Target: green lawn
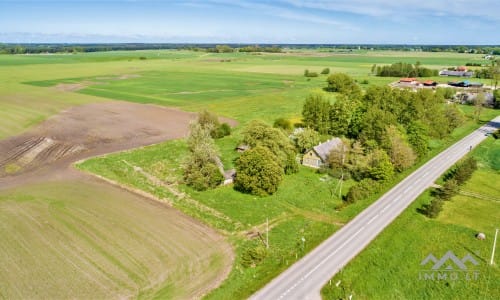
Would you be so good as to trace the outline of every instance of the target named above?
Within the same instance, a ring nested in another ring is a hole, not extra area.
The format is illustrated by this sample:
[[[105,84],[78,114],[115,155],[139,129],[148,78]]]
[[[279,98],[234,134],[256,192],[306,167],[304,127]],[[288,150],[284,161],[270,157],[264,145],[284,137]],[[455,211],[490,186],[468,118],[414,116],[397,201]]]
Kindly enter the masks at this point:
[[[322,292],[324,299],[338,299],[352,294],[356,299],[500,299],[500,271],[497,257],[495,266],[489,265],[494,230],[500,223],[500,201],[490,200],[458,195],[444,205],[444,209],[436,220],[429,219],[417,212],[417,208],[430,201],[428,191],[420,197],[360,254],[332,279],[332,285],[326,285]],[[497,165],[500,152],[500,141],[490,138],[474,151],[472,155],[478,159],[480,168],[462,189],[464,191],[473,191],[485,197],[500,198],[498,186],[500,175]],[[477,280],[466,280],[466,273],[459,273],[459,280],[423,280],[421,276],[431,267],[421,267],[420,262],[430,253],[434,254],[438,259],[449,250],[453,251],[460,259],[469,252],[480,264],[476,267],[468,265],[480,274]],[[477,240],[474,235],[479,232],[486,232],[487,239],[483,241]],[[335,284],[340,281],[339,287]]]

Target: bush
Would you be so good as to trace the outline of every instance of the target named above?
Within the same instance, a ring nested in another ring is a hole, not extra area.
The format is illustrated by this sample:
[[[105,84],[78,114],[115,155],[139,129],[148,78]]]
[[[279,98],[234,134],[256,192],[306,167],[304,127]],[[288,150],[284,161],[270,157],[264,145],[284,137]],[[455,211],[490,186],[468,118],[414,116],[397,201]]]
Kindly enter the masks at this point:
[[[262,196],[270,195],[277,191],[279,185],[283,177],[284,170],[280,165],[277,158],[268,148],[259,145],[259,146],[246,151],[236,160],[235,164],[236,170],[236,174],[234,182],[234,188],[242,192]]]
[[[330,73],[330,69],[328,68],[324,68],[321,72],[321,74],[326,75]]]
[[[459,186],[456,180],[452,179],[447,181],[446,181],[443,186],[436,191],[436,193],[437,197],[443,200],[447,201],[449,200],[459,192]]]
[[[496,139],[500,138],[500,129],[498,129],[492,133],[492,136]]]
[[[215,131],[213,131],[213,136],[211,137],[218,139],[227,136],[231,134],[231,129],[230,125],[226,123],[219,124],[221,125],[217,127]]]
[[[242,255],[241,259],[241,263],[243,267],[254,267],[258,265],[267,255],[267,250],[264,246],[260,245],[256,245],[258,246],[255,246],[245,250]]]
[[[224,178],[215,163],[207,163],[203,166],[199,166],[195,161],[190,162],[192,163],[187,163],[184,170],[184,182],[196,190],[202,191],[219,186],[223,182]]]
[[[441,212],[443,204],[443,200],[442,200],[438,198],[433,198],[429,204],[424,204],[419,210],[419,212],[423,213],[425,215],[430,218],[436,218],[439,214]]]
[[[287,131],[291,130],[292,129],[292,125],[290,121],[287,119],[283,118],[279,118],[275,120],[273,126],[275,128],[281,128]]]
[[[379,191],[381,185],[377,182],[371,179],[364,179],[355,185],[350,188],[344,200],[348,203],[354,203],[360,200],[367,198],[375,193]]]
[[[362,93],[360,89],[356,83],[351,77],[346,74],[342,73],[335,73],[330,75],[327,79],[327,86],[326,90],[333,92],[338,92],[347,95],[358,96]]]

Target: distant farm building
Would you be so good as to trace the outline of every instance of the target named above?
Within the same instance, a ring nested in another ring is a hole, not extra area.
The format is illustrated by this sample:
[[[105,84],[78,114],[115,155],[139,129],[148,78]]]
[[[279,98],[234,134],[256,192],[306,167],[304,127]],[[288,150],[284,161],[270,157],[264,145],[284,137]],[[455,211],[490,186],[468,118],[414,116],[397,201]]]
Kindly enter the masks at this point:
[[[445,70],[441,70],[439,73],[440,76],[446,76],[465,77],[471,77],[475,74],[474,73],[473,71],[469,71],[466,66],[459,66],[452,70],[447,69]]]
[[[327,163],[328,156],[333,149],[341,147],[343,144],[340,138],[333,138],[326,142],[320,144],[314,147],[305,153],[302,160],[302,165],[314,168],[319,168]]]
[[[402,83],[415,84],[419,82],[415,79],[417,78],[401,78],[399,81],[399,83]]]
[[[465,81],[453,82],[448,82],[448,85],[456,87],[471,87],[478,88],[483,87],[483,83],[475,82],[470,82],[467,80],[463,80]]]

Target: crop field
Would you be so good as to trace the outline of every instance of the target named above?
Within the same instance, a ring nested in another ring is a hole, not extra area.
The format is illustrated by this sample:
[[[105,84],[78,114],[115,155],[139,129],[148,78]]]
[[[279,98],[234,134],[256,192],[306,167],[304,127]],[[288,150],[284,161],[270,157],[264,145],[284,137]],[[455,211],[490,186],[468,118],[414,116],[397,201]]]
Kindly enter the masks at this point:
[[[73,175],[81,182],[62,180],[54,175],[51,182],[21,185],[14,189],[1,189],[2,179],[0,171],[0,215],[1,221],[0,264],[7,266],[0,270],[0,298],[88,298],[188,298],[200,295],[218,286],[229,272],[228,279],[206,297],[212,299],[246,298],[338,229],[374,200],[361,201],[341,210],[339,193],[345,194],[353,182],[345,181],[340,192],[338,181],[304,167],[296,174],[287,176],[276,194],[265,199],[235,192],[230,186],[204,192],[197,192],[180,183],[182,162],[186,154],[187,144],[181,139],[91,159],[77,165],[79,170],[96,174],[171,205],[201,223],[156,203],[104,184],[97,184],[85,175]],[[0,140],[30,132],[42,125],[74,112],[75,105],[81,108],[75,118],[82,126],[77,135],[89,149],[93,144],[84,138],[94,131],[86,126],[94,122],[92,109],[97,110],[99,129],[108,127],[108,119],[114,120],[112,133],[99,140],[102,151],[114,140],[124,141],[142,138],[157,142],[162,114],[152,113],[153,108],[174,107],[193,112],[205,109],[236,121],[233,135],[217,140],[225,169],[231,168],[238,154],[234,149],[240,139],[241,128],[253,118],[271,122],[280,116],[299,122],[304,99],[311,91],[325,88],[326,75],[310,78],[303,77],[304,69],[318,73],[328,66],[332,72],[344,72],[352,76],[365,88],[371,85],[386,84],[397,79],[369,75],[372,65],[420,61],[423,67],[438,68],[483,61],[480,55],[466,54],[366,51],[343,53],[308,51],[259,55],[240,53],[219,54],[184,51],[123,51],[65,55],[30,55],[0,56]],[[433,151],[439,151],[477,126],[469,121],[448,140],[433,141]],[[246,258],[263,245],[268,225],[270,246],[265,257],[255,265],[247,265]],[[151,104],[136,118],[154,115],[146,126],[131,116],[141,104]],[[485,109],[482,120],[490,120],[498,112]],[[187,127],[187,115],[177,127],[166,124],[171,130]],[[134,126],[120,126],[128,117]],[[178,131],[168,138],[183,136]],[[173,123],[172,114],[164,116]],[[200,236],[200,232],[209,232],[209,236]],[[469,116],[473,109],[464,108]],[[75,135],[64,133],[71,140]],[[71,289],[63,287],[73,284]]]
[[[176,211],[121,190],[103,184],[66,181],[27,186],[18,189],[0,192],[0,234],[2,238],[0,245],[0,297],[6,299],[67,299],[72,298],[93,299],[116,298],[186,298],[195,296],[200,290],[205,290],[216,282],[220,271],[227,267],[226,254],[227,248],[217,235],[207,232]]]
[[[76,93],[104,98],[180,107],[185,110],[196,111],[207,109],[228,117],[244,122],[257,118],[270,121],[279,116],[288,117],[298,117],[304,97],[313,89],[322,89],[325,85],[326,74],[315,78],[307,78],[302,75],[305,69],[320,73],[322,69],[328,67],[333,72],[344,72],[352,76],[360,82],[368,81],[364,86],[372,84],[386,84],[397,79],[380,77],[369,75],[373,64],[383,65],[401,61],[410,63],[421,62],[422,66],[439,69],[445,67],[463,65],[468,62],[484,62],[481,55],[407,52],[370,52],[362,51],[344,54],[335,53],[307,52],[256,55],[241,53],[213,54],[179,51],[156,51],[119,52],[87,54],[43,56],[27,56],[19,58],[11,64],[17,67],[24,66],[28,69],[41,64],[50,76],[27,76],[21,81],[32,86],[54,87],[61,83],[82,83],[82,87]],[[115,80],[121,75],[133,75],[124,80]],[[450,78],[435,78],[445,83]],[[30,59],[35,64],[29,65]]]
[[[500,196],[498,188],[500,177],[500,141],[490,138],[473,151],[472,155],[479,161],[479,168],[457,196],[453,197],[451,201],[445,202],[443,210],[437,219],[429,219],[417,212],[417,208],[430,201],[428,192],[421,196],[357,257],[332,279],[332,284],[325,287],[322,292],[324,299],[336,299],[351,296],[360,299],[498,299],[500,295],[498,285],[500,278],[499,259],[497,254],[494,266],[489,265],[494,233],[500,222]],[[450,249],[461,259],[469,252],[478,263],[477,267],[468,263],[469,272],[459,272],[458,277],[443,279],[424,279],[423,275],[429,273],[431,265],[421,266],[421,262],[430,252],[439,259]],[[479,232],[486,233],[486,240],[481,241],[474,237]],[[473,272],[479,273],[477,278],[470,276]]]

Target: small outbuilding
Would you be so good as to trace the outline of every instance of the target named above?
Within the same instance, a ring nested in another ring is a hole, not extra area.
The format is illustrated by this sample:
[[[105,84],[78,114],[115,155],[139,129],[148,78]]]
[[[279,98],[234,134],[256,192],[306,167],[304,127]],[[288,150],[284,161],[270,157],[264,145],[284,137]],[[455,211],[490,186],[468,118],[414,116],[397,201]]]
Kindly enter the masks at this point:
[[[425,81],[424,81],[421,83],[425,86],[436,86],[439,84],[435,81],[431,80],[427,80]]]
[[[246,151],[250,149],[250,146],[243,144],[239,145],[235,148],[236,151],[241,153]]]
[[[343,146],[343,141],[339,138],[333,138],[329,140],[314,147],[305,153],[302,159],[302,165],[314,168],[319,168],[327,163],[328,156],[333,149],[338,148]]]

